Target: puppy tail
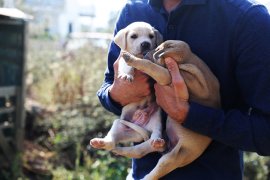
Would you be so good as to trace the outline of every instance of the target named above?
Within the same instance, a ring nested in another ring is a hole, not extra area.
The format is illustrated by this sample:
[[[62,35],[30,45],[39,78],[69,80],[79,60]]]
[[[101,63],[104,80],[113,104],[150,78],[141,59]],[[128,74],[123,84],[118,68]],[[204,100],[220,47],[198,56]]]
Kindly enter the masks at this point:
[[[149,135],[148,131],[141,127],[133,123],[129,122],[125,120],[120,120],[121,123],[127,126],[132,129],[138,133],[143,137],[144,141],[147,141],[149,139]]]

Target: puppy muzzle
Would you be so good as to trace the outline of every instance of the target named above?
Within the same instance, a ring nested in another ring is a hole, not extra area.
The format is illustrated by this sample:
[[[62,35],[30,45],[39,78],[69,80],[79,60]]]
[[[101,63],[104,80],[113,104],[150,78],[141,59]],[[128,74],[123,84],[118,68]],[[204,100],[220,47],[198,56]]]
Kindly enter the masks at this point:
[[[149,42],[145,41],[143,42],[142,42],[140,46],[140,51],[141,49],[142,54],[145,54],[151,50],[151,44]]]

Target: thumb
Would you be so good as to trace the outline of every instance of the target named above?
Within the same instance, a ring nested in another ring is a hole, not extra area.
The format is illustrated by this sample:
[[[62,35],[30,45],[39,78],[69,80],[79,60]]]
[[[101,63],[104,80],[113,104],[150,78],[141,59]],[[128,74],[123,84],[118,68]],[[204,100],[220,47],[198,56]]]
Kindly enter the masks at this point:
[[[169,57],[165,59],[165,63],[171,75],[172,80],[172,84],[174,88],[176,96],[181,98],[184,99],[188,99],[188,92],[187,87],[183,78],[180,73],[178,63],[177,65],[176,61],[172,58]]]
[[[114,62],[113,66],[114,72],[114,76],[117,77],[118,76],[118,72],[119,60],[119,56],[118,59]]]
[[[172,83],[181,81],[182,80],[179,69],[178,65],[174,59],[170,57],[168,57],[165,59],[165,63],[171,75],[172,79]]]

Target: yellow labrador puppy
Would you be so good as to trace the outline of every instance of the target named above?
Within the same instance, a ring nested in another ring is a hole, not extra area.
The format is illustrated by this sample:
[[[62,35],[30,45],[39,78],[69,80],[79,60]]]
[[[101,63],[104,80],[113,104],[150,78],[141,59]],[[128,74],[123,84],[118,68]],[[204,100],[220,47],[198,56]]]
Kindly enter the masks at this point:
[[[162,129],[160,109],[156,103],[154,97],[151,95],[141,101],[129,104],[123,107],[120,119],[115,120],[108,134],[103,138],[95,138],[90,141],[90,145],[95,148],[108,150],[129,157],[138,158],[148,153],[156,151],[163,151],[165,146],[165,142],[162,138]],[[159,32],[150,25],[143,22],[136,22],[129,25],[125,28],[119,31],[115,36],[114,41],[121,49],[130,53],[136,57],[142,58],[144,54],[156,48],[162,41],[162,37]],[[134,77],[134,68],[126,63],[121,54],[120,54],[119,58],[118,77],[128,81],[132,81]],[[147,149],[144,152],[140,151],[140,147],[138,146],[132,151],[125,151],[125,147],[117,147],[117,143],[134,142],[140,142],[143,141],[148,141],[147,148],[143,147],[143,149]]]

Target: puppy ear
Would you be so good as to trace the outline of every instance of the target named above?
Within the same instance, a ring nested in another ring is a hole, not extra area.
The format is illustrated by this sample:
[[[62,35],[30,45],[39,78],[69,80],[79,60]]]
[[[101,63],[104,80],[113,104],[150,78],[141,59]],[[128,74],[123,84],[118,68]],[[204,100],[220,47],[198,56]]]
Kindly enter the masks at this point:
[[[126,29],[122,29],[115,35],[114,40],[115,44],[119,46],[120,48],[124,50],[126,49],[127,39],[127,31]]]
[[[157,47],[163,42],[163,38],[160,32],[154,28],[153,29],[153,30],[155,34],[156,40],[155,44],[156,42],[156,47]]]

